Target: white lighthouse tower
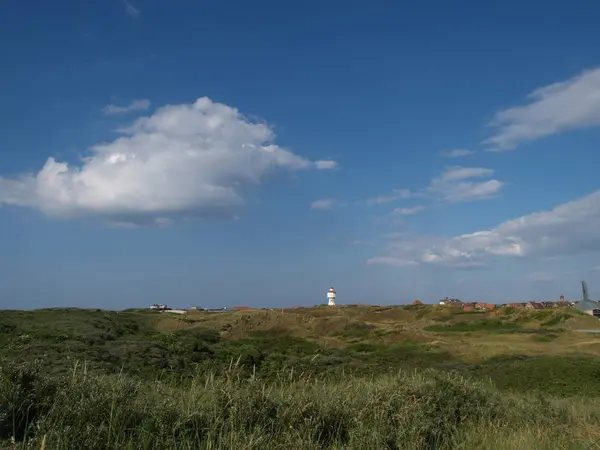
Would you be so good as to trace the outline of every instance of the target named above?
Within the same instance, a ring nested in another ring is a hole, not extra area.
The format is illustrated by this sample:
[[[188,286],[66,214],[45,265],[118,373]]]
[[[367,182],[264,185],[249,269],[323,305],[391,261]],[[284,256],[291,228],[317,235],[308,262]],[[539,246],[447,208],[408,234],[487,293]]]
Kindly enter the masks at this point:
[[[335,301],[336,297],[336,291],[333,287],[328,290],[327,295],[328,302],[328,306],[334,306],[336,305]]]

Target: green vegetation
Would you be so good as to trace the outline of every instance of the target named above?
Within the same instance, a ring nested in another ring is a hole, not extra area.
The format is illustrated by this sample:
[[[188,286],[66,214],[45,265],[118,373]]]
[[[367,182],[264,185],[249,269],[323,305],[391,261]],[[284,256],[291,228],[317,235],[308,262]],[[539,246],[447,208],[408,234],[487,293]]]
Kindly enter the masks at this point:
[[[298,448],[376,449],[509,448],[591,448],[599,442],[600,408],[600,336],[569,332],[570,326],[593,328],[594,320],[571,311],[510,311],[465,313],[456,309],[417,305],[391,308],[352,307],[221,313],[195,313],[184,317],[139,310],[113,311],[66,309],[0,311],[0,450],[14,438],[15,448],[82,449]]]
[[[459,332],[482,331],[512,330],[522,328],[519,324],[512,322],[506,322],[499,319],[483,319],[475,322],[461,322],[449,325],[433,325],[425,328],[426,331],[443,332]]]

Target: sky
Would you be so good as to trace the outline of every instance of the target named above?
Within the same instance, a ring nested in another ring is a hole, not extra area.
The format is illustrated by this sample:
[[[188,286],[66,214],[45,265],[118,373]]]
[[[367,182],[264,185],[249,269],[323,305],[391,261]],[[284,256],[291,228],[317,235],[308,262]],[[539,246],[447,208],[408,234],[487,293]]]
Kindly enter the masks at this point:
[[[170,307],[309,306],[326,302],[327,288],[334,286],[340,303],[403,304],[418,299],[429,304],[447,296],[469,301],[503,302],[581,298],[580,280],[587,280],[591,298],[600,299],[600,29],[597,25],[600,3],[531,1],[479,2],[348,0],[285,2],[271,0],[206,2],[190,0],[63,0],[59,2],[6,0],[0,4],[0,29],[2,129],[0,136],[0,309],[66,306],[119,309],[166,302]]]

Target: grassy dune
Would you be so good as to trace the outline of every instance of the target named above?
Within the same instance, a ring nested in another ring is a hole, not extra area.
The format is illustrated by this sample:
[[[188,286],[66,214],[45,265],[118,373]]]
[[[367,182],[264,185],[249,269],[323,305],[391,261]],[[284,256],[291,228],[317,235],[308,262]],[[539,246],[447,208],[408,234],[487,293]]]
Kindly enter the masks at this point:
[[[598,328],[598,321],[571,310],[524,311],[500,310],[493,313],[466,313],[452,308],[433,306],[347,307],[220,313],[195,313],[183,317],[138,310],[118,312],[70,309],[0,311],[0,448],[33,448],[63,449],[182,448],[381,449],[486,448],[559,449],[600,448],[600,336],[573,332],[580,328]]]

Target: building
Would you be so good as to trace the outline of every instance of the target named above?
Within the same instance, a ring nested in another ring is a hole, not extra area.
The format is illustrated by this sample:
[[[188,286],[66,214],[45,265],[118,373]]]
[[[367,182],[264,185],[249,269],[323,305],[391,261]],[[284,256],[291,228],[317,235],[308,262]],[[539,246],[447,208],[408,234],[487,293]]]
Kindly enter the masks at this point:
[[[588,299],[576,302],[574,306],[580,311],[586,314],[592,315],[592,316],[600,318],[600,303]]]
[[[514,303],[510,303],[502,305],[503,306],[505,306],[513,308],[521,308],[528,307],[528,303],[518,302],[512,302]]]
[[[459,299],[452,299],[447,297],[439,301],[439,304],[442,305],[458,305],[462,303]]]
[[[222,308],[208,308],[204,309],[204,311],[209,312],[227,312],[228,310],[227,306]]]
[[[588,296],[588,291],[587,284],[585,281],[581,281],[583,297],[582,301],[576,302],[575,307],[580,311],[598,318],[600,318],[600,303],[596,301],[590,300]]]
[[[479,302],[475,304],[475,309],[480,310],[491,310],[495,309],[497,305],[483,302]]]
[[[151,306],[150,304],[150,309],[153,310],[164,311],[170,309],[164,304],[152,304]]]
[[[528,308],[538,310],[544,309],[544,304],[540,302],[535,302],[531,301],[525,306]]]
[[[328,306],[335,306],[336,304],[336,290],[332,287],[327,291]]]

